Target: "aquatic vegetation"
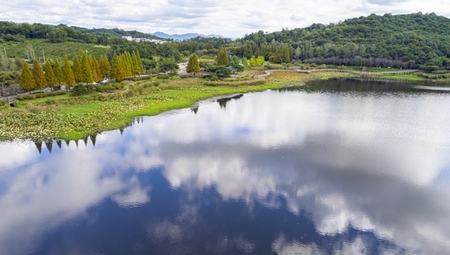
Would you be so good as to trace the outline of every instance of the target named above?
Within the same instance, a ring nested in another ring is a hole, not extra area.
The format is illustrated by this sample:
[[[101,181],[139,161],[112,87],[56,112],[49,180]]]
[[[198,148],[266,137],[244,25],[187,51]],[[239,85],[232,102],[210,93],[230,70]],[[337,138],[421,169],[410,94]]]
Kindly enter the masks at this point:
[[[125,87],[117,85],[112,87],[122,90],[108,89],[107,93],[94,92],[90,94],[78,96],[60,95],[49,98],[38,98],[19,102],[19,108],[0,111],[0,139],[5,140],[16,139],[46,140],[56,138],[75,139],[84,137],[88,135],[125,126],[135,117],[146,115],[155,115],[168,110],[189,107],[197,101],[207,99],[215,96],[278,88],[295,83],[300,85],[309,80],[326,79],[333,77],[350,76],[346,73],[336,72],[322,72],[308,74],[302,73],[275,71],[265,79],[240,79],[212,82],[197,78],[185,78],[173,77],[163,81],[155,79],[127,83]]]

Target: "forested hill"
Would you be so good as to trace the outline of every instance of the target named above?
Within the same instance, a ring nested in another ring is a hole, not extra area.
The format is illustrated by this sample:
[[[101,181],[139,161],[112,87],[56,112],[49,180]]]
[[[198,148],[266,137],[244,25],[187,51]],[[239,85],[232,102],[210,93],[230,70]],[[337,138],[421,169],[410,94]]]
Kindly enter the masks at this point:
[[[329,64],[340,64],[378,66],[386,65],[395,66],[413,67],[419,65],[427,65],[448,66],[450,62],[450,19],[432,13],[428,14],[416,13],[418,14],[396,15],[387,14],[380,16],[373,14],[369,16],[350,19],[338,24],[314,24],[306,28],[284,29],[278,32],[268,33],[261,31],[247,35],[239,40],[244,46],[244,54],[247,56],[263,54],[267,58],[277,58],[276,53],[265,50],[271,45],[284,44],[291,46],[291,59],[309,62]]]
[[[0,21],[0,40],[21,42],[27,39],[47,39],[51,42],[56,43],[68,41],[72,41],[88,43],[93,43],[105,45],[108,44],[108,38],[120,38],[123,36],[130,36],[136,38],[161,39],[153,35],[136,31],[126,31],[118,28],[110,29],[101,28],[97,29],[90,29],[72,26],[69,26],[61,24],[56,26],[44,24],[36,23],[31,24],[27,23],[18,23],[6,21]]]

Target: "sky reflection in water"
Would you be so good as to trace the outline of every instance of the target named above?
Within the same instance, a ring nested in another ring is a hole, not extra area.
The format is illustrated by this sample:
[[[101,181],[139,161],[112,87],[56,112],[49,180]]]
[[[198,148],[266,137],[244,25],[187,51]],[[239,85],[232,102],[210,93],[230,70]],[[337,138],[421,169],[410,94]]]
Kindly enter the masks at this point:
[[[0,155],[7,155],[0,162],[0,254],[88,254],[93,253],[118,254],[265,254],[273,252],[280,254],[448,254],[450,250],[450,114],[450,96],[443,94],[413,94],[317,93],[268,91],[263,93],[247,94],[235,101],[202,103],[196,112],[186,109],[151,117],[139,118],[144,122],[125,129],[122,135],[118,130],[96,136],[94,148],[92,141],[58,145],[55,141],[50,154],[45,144],[40,155],[34,143],[25,142],[0,144]]]

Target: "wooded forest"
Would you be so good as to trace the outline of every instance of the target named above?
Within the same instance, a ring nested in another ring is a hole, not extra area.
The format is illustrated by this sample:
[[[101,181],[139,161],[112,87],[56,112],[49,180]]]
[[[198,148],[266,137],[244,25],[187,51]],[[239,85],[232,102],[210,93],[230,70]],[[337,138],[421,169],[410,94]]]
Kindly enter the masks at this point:
[[[125,52],[139,52],[144,62],[145,69],[152,69],[161,64],[163,60],[168,63],[168,67],[195,52],[199,57],[205,55],[216,56],[221,46],[238,58],[248,58],[262,56],[266,62],[279,63],[288,63],[295,62],[323,64],[379,67],[413,68],[432,69],[450,69],[450,19],[432,13],[428,14],[416,13],[417,14],[395,15],[388,14],[380,15],[372,14],[366,17],[353,18],[334,24],[313,24],[307,28],[284,29],[280,31],[269,33],[261,31],[246,35],[242,38],[235,40],[224,38],[213,38],[199,37],[183,41],[171,41],[161,44],[146,42],[132,42],[121,38],[122,35],[128,35],[152,38],[152,35],[133,31],[126,31],[118,29],[90,29],[71,27],[64,25],[53,26],[49,25],[6,22],[0,22],[0,43],[40,38],[52,43],[68,41],[77,41],[92,44],[108,45],[109,49],[106,54],[111,62],[114,52],[119,55]]]

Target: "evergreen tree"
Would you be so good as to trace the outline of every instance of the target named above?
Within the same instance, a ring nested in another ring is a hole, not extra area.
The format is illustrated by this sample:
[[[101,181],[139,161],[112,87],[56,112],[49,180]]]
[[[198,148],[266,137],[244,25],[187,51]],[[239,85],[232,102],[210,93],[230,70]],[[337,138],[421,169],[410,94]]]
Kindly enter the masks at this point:
[[[79,61],[77,57],[74,57],[72,69],[73,74],[75,82],[76,83],[84,82],[83,81],[83,76],[81,66]]]
[[[57,83],[55,75],[52,67],[49,60],[47,59],[45,63],[45,78],[48,86],[52,87],[56,85]]]
[[[33,64],[33,69],[32,71],[34,79],[36,86],[36,88],[41,90],[47,87],[48,86],[47,83],[44,73],[37,59],[34,59]]]
[[[60,85],[64,83],[64,75],[62,71],[61,67],[58,60],[56,60],[53,69],[55,77],[56,83],[58,85]]]
[[[112,78],[117,79],[115,80],[119,82],[122,81],[126,76],[126,72],[125,67],[123,63],[122,58],[115,53],[114,52],[112,63],[110,74]]]
[[[32,72],[31,71],[26,61],[23,61],[22,66],[22,71],[20,79],[20,84],[26,91],[30,91],[34,89],[36,87]]]
[[[125,66],[126,73],[126,77],[129,77],[133,75],[132,63],[132,59],[130,54],[128,53],[130,52],[126,52],[121,56],[123,60],[122,62]]]
[[[195,75],[195,73],[200,72],[200,67],[198,58],[197,54],[193,53],[190,57],[187,66],[186,71],[189,73],[194,73],[194,77]]]
[[[93,74],[94,80],[95,82],[99,82],[102,81],[102,76],[98,61],[95,59],[93,59]]]
[[[139,67],[140,72],[138,73],[143,74],[144,72],[144,68],[142,60],[140,56],[140,54],[138,50],[136,53],[137,62]]]
[[[111,67],[107,57],[105,56],[107,55],[102,55],[100,59],[100,64],[99,62],[101,74],[103,78],[104,78],[110,75],[110,71]]]
[[[133,51],[132,56],[132,63],[133,75],[138,75],[142,73],[141,68],[141,64],[140,64],[135,51]]]
[[[76,83],[73,72],[68,59],[69,58],[65,57],[65,61],[63,70],[64,78],[64,82],[66,85],[67,90],[71,89],[69,88],[75,85]]]
[[[89,84],[94,82],[94,80],[91,66],[89,62],[88,57],[86,54],[83,54],[82,57],[81,64],[82,82],[87,83]]]
[[[228,58],[225,48],[221,47],[219,50],[218,55],[216,57],[216,65],[227,65],[228,63]]]

